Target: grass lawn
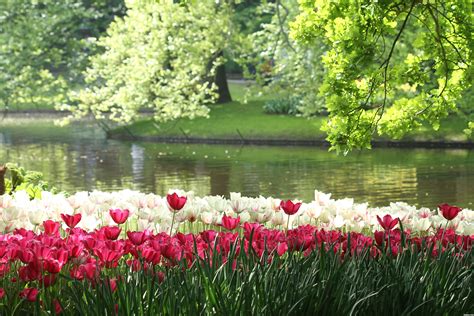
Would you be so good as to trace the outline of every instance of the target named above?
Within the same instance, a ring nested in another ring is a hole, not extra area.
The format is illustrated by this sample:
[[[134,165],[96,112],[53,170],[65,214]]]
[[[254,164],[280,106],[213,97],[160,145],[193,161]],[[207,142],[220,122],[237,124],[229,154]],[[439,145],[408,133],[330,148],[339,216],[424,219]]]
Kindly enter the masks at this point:
[[[291,140],[324,139],[326,134],[319,129],[326,118],[322,117],[307,118],[283,115],[265,114],[262,108],[265,101],[272,98],[268,95],[260,96],[249,96],[246,104],[242,103],[245,93],[245,85],[237,83],[229,83],[232,96],[235,101],[228,103],[211,106],[210,118],[183,119],[176,121],[159,124],[155,123],[150,119],[137,122],[127,127],[128,131],[123,128],[118,128],[111,133],[114,134],[131,133],[136,136],[159,136],[209,138],[234,138],[238,139],[242,137],[248,139],[286,139]],[[433,131],[429,126],[423,127],[420,131],[412,132],[402,140],[425,141],[467,141],[467,136],[462,132],[468,124],[457,117],[449,117],[441,122],[441,128],[437,131]],[[375,139],[385,139],[380,136]]]

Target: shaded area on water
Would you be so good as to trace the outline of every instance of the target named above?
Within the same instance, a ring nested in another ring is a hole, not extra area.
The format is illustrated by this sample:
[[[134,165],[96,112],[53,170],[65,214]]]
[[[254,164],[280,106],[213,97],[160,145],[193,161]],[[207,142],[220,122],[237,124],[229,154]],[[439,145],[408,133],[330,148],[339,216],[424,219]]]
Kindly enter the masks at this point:
[[[171,187],[194,191],[199,195],[215,194],[226,195],[232,191],[241,192],[245,195],[254,196],[259,195],[312,200],[315,189],[333,194],[335,198],[352,197],[358,202],[368,201],[372,205],[385,205],[394,201],[403,201],[421,206],[433,207],[440,202],[452,203],[471,208],[474,196],[474,154],[471,150],[419,149],[375,149],[371,151],[353,152],[347,156],[337,156],[323,148],[287,147],[251,147],[204,145],[160,144],[137,142],[123,142],[106,140],[103,132],[91,123],[76,124],[66,128],[55,127],[50,120],[29,120],[14,119],[0,124],[0,161],[16,162],[29,169],[43,172],[50,183],[66,191],[135,189],[164,195]]]

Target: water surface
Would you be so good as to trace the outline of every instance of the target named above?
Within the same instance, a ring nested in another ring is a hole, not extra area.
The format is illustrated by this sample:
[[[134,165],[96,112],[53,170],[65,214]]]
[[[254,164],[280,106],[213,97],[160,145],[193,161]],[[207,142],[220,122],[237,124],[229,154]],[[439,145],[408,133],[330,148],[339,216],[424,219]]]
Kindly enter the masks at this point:
[[[420,206],[432,207],[442,202],[452,203],[471,208],[474,201],[474,155],[472,150],[424,149],[374,149],[370,151],[354,152],[345,157],[330,153],[325,148],[289,147],[247,147],[211,145],[160,144],[140,142],[123,142],[105,139],[105,132],[89,121],[63,128],[55,127],[50,119],[28,119],[13,117],[0,121],[0,162],[16,162],[28,169],[42,171],[46,180],[63,190],[71,192],[83,190],[117,190],[126,188],[161,194],[166,193],[170,187],[194,191],[200,195],[214,194],[225,195],[234,190],[249,196],[261,195],[312,200],[315,189],[333,194],[335,198],[352,197],[358,202],[368,201],[372,205],[386,205],[392,201],[403,201]]]

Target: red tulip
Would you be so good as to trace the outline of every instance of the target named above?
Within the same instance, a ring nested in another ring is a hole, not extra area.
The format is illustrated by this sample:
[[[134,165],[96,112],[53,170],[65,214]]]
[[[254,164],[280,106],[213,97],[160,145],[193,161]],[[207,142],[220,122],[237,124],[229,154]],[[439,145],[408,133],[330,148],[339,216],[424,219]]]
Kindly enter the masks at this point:
[[[51,273],[55,274],[60,272],[63,266],[63,263],[57,260],[53,259],[50,259],[44,262],[44,264],[45,270]]]
[[[69,215],[65,214],[61,214],[61,217],[68,227],[72,229],[81,221],[82,217],[82,215],[81,214]]]
[[[56,279],[56,275],[54,274],[49,274],[45,276],[40,280],[40,284],[44,286],[45,288],[50,286],[54,284]]]
[[[446,204],[439,204],[438,207],[442,213],[443,217],[445,217],[447,220],[451,220],[455,218],[458,214],[458,213],[462,211],[462,208],[457,207]]]
[[[50,220],[47,220],[43,222],[44,229],[46,234],[49,235],[54,235],[58,234],[60,226],[60,224],[61,223]]]
[[[377,244],[377,245],[381,246],[384,240],[384,234],[386,234],[382,231],[375,231],[374,233],[374,237]]]
[[[240,222],[240,217],[234,218],[224,215],[222,218],[222,226],[228,230],[233,230],[237,227]]]
[[[111,216],[115,223],[119,224],[123,224],[128,218],[130,213],[128,209],[120,210],[122,209],[110,209],[109,212]]]
[[[116,291],[117,287],[117,280],[116,278],[112,278],[108,280],[109,286],[112,293]]]
[[[107,239],[112,240],[113,240],[117,239],[122,229],[116,226],[105,226],[107,227],[103,227],[103,230],[105,235]]]
[[[55,314],[58,315],[63,311],[63,310],[60,303],[58,299],[54,299],[53,302],[55,310]]]
[[[134,245],[138,246],[142,244],[143,244],[146,239],[147,236],[146,236],[145,232],[133,232],[127,231],[127,235],[130,240]]]
[[[167,201],[171,209],[175,210],[173,211],[178,211],[182,209],[186,203],[187,199],[185,196],[179,196],[175,193],[171,194],[168,194],[167,197]]]
[[[31,302],[35,302],[39,291],[35,288],[26,288],[19,293],[19,297],[27,300]]]
[[[282,256],[284,253],[288,251],[288,246],[286,242],[282,242],[284,243],[279,243],[277,247],[277,252],[278,256]]]
[[[213,230],[207,230],[200,233],[201,237],[206,243],[210,243],[214,241],[216,238],[217,234],[218,233]]]
[[[6,295],[6,291],[2,288],[0,288],[0,299],[1,299]]]
[[[296,214],[300,207],[302,203],[294,203],[290,200],[285,201],[281,201],[280,206],[281,209],[288,215],[292,215]]]
[[[97,278],[99,276],[99,272],[98,267],[95,263],[87,263],[85,264],[80,266],[80,271],[81,271],[83,276],[85,275],[89,280],[93,280]],[[98,252],[98,254],[102,255],[102,253]]]
[[[396,218],[392,219],[391,215],[388,214],[383,217],[383,221],[377,214],[377,219],[379,223],[386,231],[391,230],[396,226],[399,220],[400,219]]]

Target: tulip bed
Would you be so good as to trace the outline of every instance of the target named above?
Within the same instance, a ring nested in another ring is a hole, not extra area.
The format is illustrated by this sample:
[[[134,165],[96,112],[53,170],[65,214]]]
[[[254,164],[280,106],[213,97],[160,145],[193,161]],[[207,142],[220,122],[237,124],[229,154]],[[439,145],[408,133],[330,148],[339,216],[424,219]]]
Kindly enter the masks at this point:
[[[173,193],[164,198],[171,219],[168,232],[137,228],[138,223],[130,210],[116,207],[101,214],[102,221],[110,224],[87,230],[80,227],[85,216],[80,212],[60,213],[60,220],[47,219],[32,228],[16,228],[0,235],[0,315],[42,314],[47,315],[177,315],[218,314],[310,315],[382,314],[446,315],[472,313],[474,309],[473,283],[474,273],[472,250],[474,235],[457,233],[458,226],[470,215],[463,214],[466,210],[444,204],[439,206],[440,226],[421,232],[412,232],[403,225],[408,221],[387,213],[374,215],[377,224],[358,232],[345,229],[330,229],[316,225],[289,225],[305,205],[291,201],[280,201],[274,211],[284,214],[288,221],[271,228],[255,221],[243,221],[241,217],[222,214],[220,219],[207,225],[180,222],[179,215],[186,211],[191,198]],[[0,210],[5,217],[8,206]]]

